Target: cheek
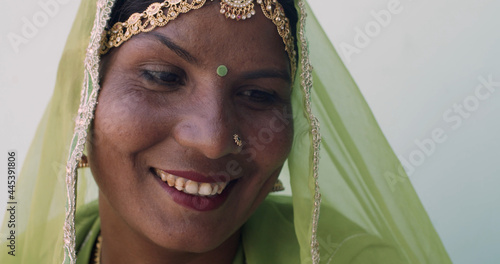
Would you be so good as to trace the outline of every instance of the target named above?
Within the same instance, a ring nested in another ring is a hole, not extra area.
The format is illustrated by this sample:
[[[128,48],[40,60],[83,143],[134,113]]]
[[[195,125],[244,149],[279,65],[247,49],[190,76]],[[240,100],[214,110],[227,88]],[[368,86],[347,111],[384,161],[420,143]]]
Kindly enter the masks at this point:
[[[132,155],[137,152],[154,144],[155,136],[155,131],[157,131],[154,112],[148,108],[141,96],[129,95],[118,95],[110,91],[103,90],[99,98],[99,103],[96,109],[93,131],[93,145],[103,151],[119,153],[123,155]]]
[[[272,172],[281,167],[290,152],[293,139],[293,120],[291,115],[283,115],[291,112],[289,110],[283,111],[273,110],[264,118],[260,118],[258,122],[246,122],[253,125],[247,128],[249,132],[245,141],[246,146],[242,153],[244,154],[247,162],[255,162],[261,173],[269,176]],[[290,107],[286,107],[285,109],[290,109]]]
[[[278,177],[282,167],[290,152],[293,140],[293,120],[290,118],[279,119],[276,115],[271,115],[270,117],[263,119],[258,122],[251,123],[252,125],[248,127],[245,140],[246,145],[242,152],[247,169],[252,170],[256,170],[251,174],[243,178],[241,196],[250,201],[253,201],[249,206],[246,211],[240,214],[250,216],[247,212],[254,212],[261,203],[267,196],[272,189]]]
[[[127,177],[129,182],[136,182],[141,177],[132,177],[131,169],[141,169],[140,159],[136,158],[136,154],[154,144],[157,139],[153,132],[158,130],[154,127],[155,122],[153,122],[154,116],[148,115],[149,110],[145,107],[141,107],[141,96],[130,96],[126,94],[118,94],[108,87],[104,87],[101,92],[95,114],[95,118],[93,123],[89,151],[89,158],[92,165],[92,170],[98,184],[100,185],[119,184],[124,184],[113,180],[118,177],[105,177],[108,175],[115,175],[119,174],[121,179]]]

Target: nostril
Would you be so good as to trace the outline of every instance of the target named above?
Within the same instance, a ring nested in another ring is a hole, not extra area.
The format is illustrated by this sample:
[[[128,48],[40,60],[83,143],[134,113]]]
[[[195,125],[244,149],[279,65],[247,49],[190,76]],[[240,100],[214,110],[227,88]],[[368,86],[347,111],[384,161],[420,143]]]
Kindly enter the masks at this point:
[[[237,142],[243,145],[243,142],[238,135],[239,141],[235,139],[234,129],[223,124],[219,121],[215,121],[196,116],[192,116],[181,121],[177,124],[173,131],[173,135],[176,141],[183,147],[197,151],[209,159],[216,159],[231,154],[236,154],[241,151],[241,147],[238,147]]]

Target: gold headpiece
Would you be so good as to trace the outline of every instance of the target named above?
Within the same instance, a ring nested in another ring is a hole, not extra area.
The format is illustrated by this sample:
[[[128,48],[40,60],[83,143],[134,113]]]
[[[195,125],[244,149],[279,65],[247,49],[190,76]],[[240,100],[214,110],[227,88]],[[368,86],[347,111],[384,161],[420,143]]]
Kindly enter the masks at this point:
[[[165,26],[169,21],[173,20],[181,13],[186,13],[191,10],[198,9],[204,6],[206,0],[168,0],[161,3],[157,2],[152,4],[142,13],[134,13],[124,22],[117,22],[110,30],[105,32],[101,46],[100,54],[106,54],[112,47],[118,47],[133,36],[143,32],[147,32],[151,31],[157,27]],[[290,61],[292,77],[294,77],[296,69],[296,53],[294,47],[294,41],[290,27],[289,19],[285,15],[284,9],[277,0],[255,0],[261,7],[263,14],[275,24],[279,34],[282,38],[285,45],[285,49],[288,54]],[[220,12],[228,18],[239,20],[245,20],[251,18],[255,13],[253,0],[221,0],[220,4],[221,6]]]

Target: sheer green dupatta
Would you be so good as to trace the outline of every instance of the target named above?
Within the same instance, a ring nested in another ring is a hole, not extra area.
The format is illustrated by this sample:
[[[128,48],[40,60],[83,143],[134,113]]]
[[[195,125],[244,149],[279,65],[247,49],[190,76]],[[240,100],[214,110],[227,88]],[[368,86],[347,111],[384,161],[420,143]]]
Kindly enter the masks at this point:
[[[295,84],[293,98],[295,137],[293,150],[288,161],[292,191],[295,228],[300,247],[301,263],[318,263],[317,252],[321,252],[321,263],[451,263],[446,251],[414,190],[355,83],[309,8],[299,1],[300,19],[300,60],[301,80]],[[317,188],[315,180],[316,166],[315,161],[319,151],[320,158],[318,170],[318,183],[321,188],[321,206],[319,221],[316,226],[316,206],[319,201],[315,192]],[[308,108],[309,100],[321,126],[321,150],[317,146],[315,121]],[[309,46],[305,45],[303,35],[307,37]],[[307,12],[307,22],[304,28],[305,14]]]
[[[83,0],[69,36],[60,62],[54,91],[50,102],[45,111],[27,155],[17,183],[16,199],[18,203],[16,215],[16,256],[12,256],[5,253],[6,246],[1,243],[0,263],[22,263],[26,264],[41,263],[46,264],[62,263],[64,255],[64,241],[63,230],[67,197],[65,177],[67,169],[67,162],[78,109],[80,101],[84,74],[84,60],[96,12],[96,1]],[[79,169],[78,190],[78,206],[83,205],[89,201],[97,198],[97,189],[88,169]],[[6,235],[8,231],[5,218],[2,227],[2,233]]]
[[[281,254],[287,263],[362,263],[375,263],[363,260],[383,259],[379,263],[448,263],[449,259],[408,180],[395,185],[383,175],[396,174],[399,163],[387,143],[357,88],[312,14],[308,12],[308,24],[304,32],[309,39],[311,56],[307,56],[307,46],[300,46],[299,71],[303,74],[296,78],[293,94],[295,141],[289,160],[290,181],[292,188],[292,203],[288,198],[270,197],[249,222],[247,236],[250,241],[253,233],[261,234],[265,242],[259,246],[244,248],[248,263],[273,263],[271,254]],[[102,31],[114,1],[83,0],[67,43],[60,65],[54,94],[36,134],[18,183],[17,240],[17,257],[0,254],[0,263],[75,263],[75,256],[74,211],[97,198],[97,188],[88,169],[79,169],[76,183],[76,163],[83,151],[88,125],[91,119],[98,90],[98,47]],[[322,147],[319,153],[319,131],[314,124],[313,110],[321,123]],[[321,212],[319,208],[318,184],[322,191]],[[277,244],[278,252],[264,251]],[[304,15],[306,7],[301,2],[300,7]],[[315,69],[311,73],[308,58]],[[67,173],[70,177],[68,181],[64,178]],[[306,18],[301,14],[301,23]],[[310,77],[314,79],[313,87]]]

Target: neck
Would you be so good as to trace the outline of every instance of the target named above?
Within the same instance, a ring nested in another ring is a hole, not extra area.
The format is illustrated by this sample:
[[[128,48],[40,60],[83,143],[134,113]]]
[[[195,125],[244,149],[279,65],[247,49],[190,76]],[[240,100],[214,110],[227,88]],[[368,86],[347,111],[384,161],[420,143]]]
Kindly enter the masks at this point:
[[[101,196],[99,200],[101,224],[101,234],[102,238],[101,251],[101,264],[106,264],[121,263],[126,264],[130,263],[167,264],[201,264],[210,263],[231,264],[236,255],[240,242],[240,229],[236,232],[215,249],[206,252],[198,253],[183,251],[173,250],[157,245],[143,235],[134,231],[126,224],[120,221],[113,221],[114,215],[110,212],[111,208],[105,199]]]

